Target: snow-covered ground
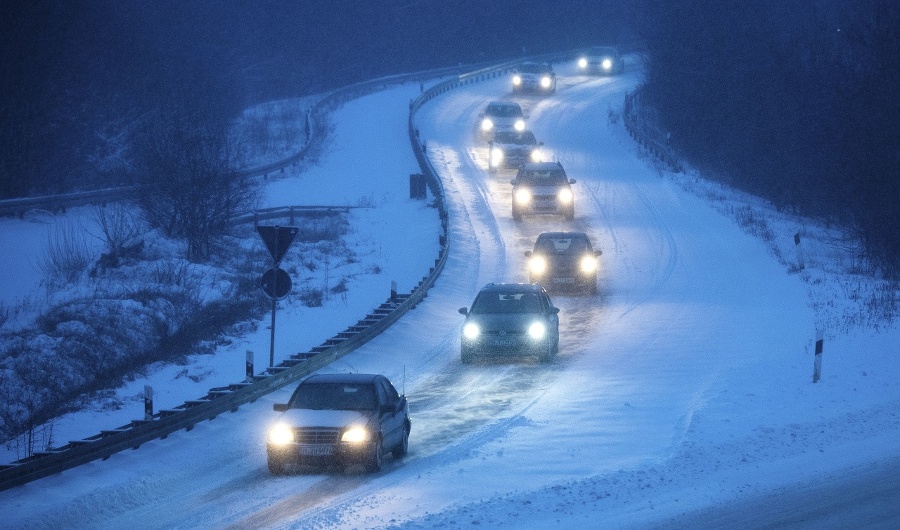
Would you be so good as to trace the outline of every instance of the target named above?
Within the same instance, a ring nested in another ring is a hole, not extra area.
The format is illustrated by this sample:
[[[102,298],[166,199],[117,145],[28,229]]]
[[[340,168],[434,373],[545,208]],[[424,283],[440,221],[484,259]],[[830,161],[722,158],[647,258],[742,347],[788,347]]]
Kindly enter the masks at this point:
[[[416,121],[448,192],[451,257],[427,299],[381,336],[325,370],[384,373],[409,395],[413,419],[409,456],[377,474],[317,473],[271,478],[265,466],[264,431],[276,416],[270,406],[287,398],[290,387],[235,412],[124,453],[0,493],[5,526],[15,528],[222,528],[516,527],[531,528],[695,526],[897,526],[900,483],[897,471],[900,424],[896,324],[871,318],[870,293],[884,293],[896,301],[896,287],[846,273],[820,243],[828,233],[807,222],[774,214],[762,203],[687,176],[662,173],[634,145],[617,116],[625,93],[640,81],[634,69],[615,79],[576,76],[569,65],[558,64],[559,90],[552,98],[520,98],[535,133],[576,181],[576,219],[536,218],[511,221],[509,172],[486,172],[486,146],[473,138],[475,119],[488,100],[510,97],[505,78],[469,85],[427,103]],[[283,355],[320,342],[384,299],[391,278],[405,291],[426,273],[437,252],[437,212],[408,197],[408,175],[417,171],[406,137],[406,112],[419,84],[393,88],[349,102],[334,113],[335,130],[318,165],[270,184],[266,204],[361,203],[375,207],[353,213],[359,245],[376,245],[378,251],[359,253],[385,272],[360,277],[343,300],[333,300],[319,311],[289,303],[278,317]],[[459,307],[468,305],[483,283],[526,280],[523,254],[541,231],[571,228],[586,231],[603,253],[600,292],[596,297],[553,296],[561,311],[561,354],[551,365],[511,362],[462,365],[459,360]],[[230,364],[247,349],[267,350],[265,325],[206,359],[230,382],[240,378],[242,366]],[[120,421],[112,412],[78,414],[59,427],[65,437],[79,427],[94,433]],[[825,336],[821,381],[812,383],[814,340],[819,329]],[[799,272],[791,247],[796,232],[803,232],[806,269]],[[168,374],[153,383],[165,387]]]

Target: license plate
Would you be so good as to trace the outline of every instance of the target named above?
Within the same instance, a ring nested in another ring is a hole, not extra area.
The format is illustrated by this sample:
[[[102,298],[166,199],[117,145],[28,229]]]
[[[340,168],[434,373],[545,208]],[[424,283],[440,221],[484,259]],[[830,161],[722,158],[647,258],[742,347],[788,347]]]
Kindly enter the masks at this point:
[[[564,277],[556,277],[552,279],[553,283],[566,284],[572,284],[576,283],[574,278]]]
[[[303,456],[329,456],[333,455],[333,446],[329,445],[303,445],[299,447],[299,454]]]
[[[492,342],[492,346],[501,348],[505,348],[514,346],[515,342],[516,341],[510,340],[503,340],[497,339]]]

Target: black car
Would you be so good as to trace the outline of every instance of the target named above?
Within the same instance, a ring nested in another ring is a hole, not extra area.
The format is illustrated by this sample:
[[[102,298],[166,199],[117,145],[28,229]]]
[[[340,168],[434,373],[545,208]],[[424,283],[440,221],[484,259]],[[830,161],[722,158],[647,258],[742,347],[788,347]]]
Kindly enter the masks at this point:
[[[523,62],[515,70],[512,80],[513,93],[551,94],[555,92],[556,88],[556,76],[551,64],[547,63],[531,62]]]
[[[543,362],[550,361],[559,349],[559,309],[554,307],[547,292],[539,284],[503,283],[483,286],[469,309],[464,307],[458,311],[466,317],[461,333],[461,359],[463,363],[471,363],[476,357],[519,356],[534,356]]]
[[[604,46],[600,47],[593,47],[579,57],[578,62],[579,71],[586,74],[603,75],[611,75],[623,73],[624,67],[624,61],[620,52],[617,48],[609,46]]]
[[[267,459],[270,472],[277,475],[284,474],[290,465],[302,464],[315,465],[339,464],[347,466],[361,463],[369,472],[381,470],[383,454],[390,451],[396,459],[407,453],[411,425],[407,399],[399,393],[385,376],[373,374],[323,374],[310,376],[299,384],[287,404],[275,404],[273,410],[283,412],[276,424],[269,430],[267,444]]]
[[[498,131],[489,145],[489,169],[495,169],[507,167],[515,168],[525,162],[541,162],[541,145],[536,139],[533,133],[529,131]]]
[[[530,281],[539,283],[549,290],[573,290],[593,294],[597,293],[597,284],[600,250],[594,250],[587,235],[582,232],[547,232],[539,235],[535,243],[533,251],[526,251]]]
[[[539,163],[525,163],[520,166],[516,177],[512,182],[512,216],[514,220],[519,221],[524,213],[539,214],[561,214],[568,220],[574,219],[574,195],[570,186],[577,181],[568,178],[560,162],[541,162]]]

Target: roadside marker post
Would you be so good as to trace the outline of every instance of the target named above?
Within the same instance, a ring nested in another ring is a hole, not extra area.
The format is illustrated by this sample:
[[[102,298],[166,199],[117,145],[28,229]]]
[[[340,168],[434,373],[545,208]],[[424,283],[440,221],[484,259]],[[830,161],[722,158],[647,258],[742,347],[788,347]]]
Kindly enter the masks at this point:
[[[817,383],[819,381],[821,374],[821,365],[824,337],[824,330],[817,330],[816,337],[813,383]]]
[[[246,382],[253,382],[254,370],[254,352],[250,350],[246,350]]]
[[[805,270],[805,263],[804,256],[801,244],[800,232],[796,232],[794,236],[794,240],[798,263],[799,270]]]
[[[144,388],[144,417],[145,421],[151,421],[153,417],[153,390],[151,386],[145,385]]]

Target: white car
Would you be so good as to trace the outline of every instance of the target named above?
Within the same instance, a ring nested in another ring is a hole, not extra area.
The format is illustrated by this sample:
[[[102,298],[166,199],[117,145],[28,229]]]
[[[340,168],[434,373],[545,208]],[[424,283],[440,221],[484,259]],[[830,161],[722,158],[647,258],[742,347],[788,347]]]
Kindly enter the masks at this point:
[[[512,84],[513,92],[517,94],[526,93],[543,95],[555,93],[556,87],[556,77],[552,66],[548,63],[524,62],[517,67],[512,79]]]
[[[624,69],[624,61],[618,49],[610,46],[604,46],[602,47],[593,47],[579,57],[577,64],[580,72],[585,74],[602,75],[609,75],[620,74]]]
[[[499,131],[494,135],[494,139],[489,143],[489,169],[510,168],[516,168],[526,162],[538,162],[542,161],[541,145],[531,131]]]
[[[525,130],[525,117],[521,107],[518,103],[505,101],[491,101],[486,107],[484,111],[480,116],[479,128],[483,136],[488,140],[492,140],[497,131],[518,131],[520,132]]]

